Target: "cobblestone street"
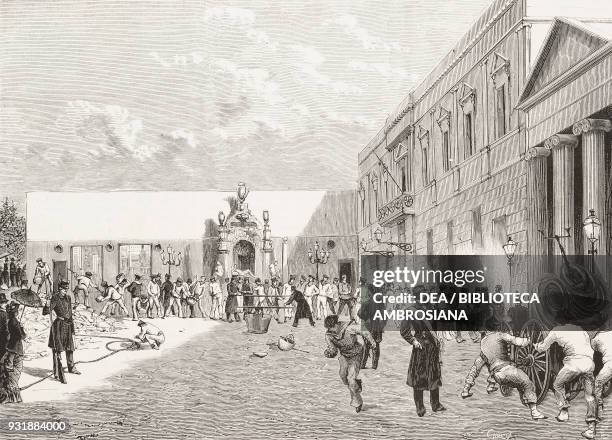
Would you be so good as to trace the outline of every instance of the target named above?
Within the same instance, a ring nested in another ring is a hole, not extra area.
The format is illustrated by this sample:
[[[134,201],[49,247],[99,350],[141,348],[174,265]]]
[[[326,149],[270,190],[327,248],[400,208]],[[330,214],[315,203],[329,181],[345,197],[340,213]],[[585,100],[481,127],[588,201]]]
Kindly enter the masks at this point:
[[[442,414],[429,411],[423,419],[416,416],[411,389],[404,383],[411,349],[395,331],[384,334],[379,370],[366,369],[361,374],[364,387],[364,410],[357,415],[349,404],[348,390],[342,385],[338,376],[338,360],[323,357],[324,342],[323,329],[320,320],[314,329],[305,323],[294,331],[298,350],[284,352],[267,345],[293,329],[289,326],[272,323],[268,334],[257,335],[247,333],[244,324],[221,323],[210,332],[192,339],[183,346],[164,352],[162,356],[134,366],[110,379],[110,385],[93,388],[64,401],[6,407],[4,417],[23,417],[43,419],[51,417],[68,418],[74,430],[57,438],[84,438],[95,434],[98,439],[136,439],[153,438],[176,439],[265,439],[269,438],[424,439],[577,439],[584,428],[585,407],[580,394],[572,406],[570,422],[562,424],[555,421],[556,409],[550,392],[541,408],[550,419],[536,422],[530,419],[528,410],[520,404],[517,393],[505,398],[498,393],[486,395],[486,377],[480,377],[471,399],[462,400],[459,396],[464,376],[478,352],[478,344],[448,342],[444,352],[442,401],[447,408]],[[598,439],[611,439],[608,421],[599,424]],[[268,352],[264,358],[254,356],[253,352]],[[122,362],[119,354],[113,362]]]

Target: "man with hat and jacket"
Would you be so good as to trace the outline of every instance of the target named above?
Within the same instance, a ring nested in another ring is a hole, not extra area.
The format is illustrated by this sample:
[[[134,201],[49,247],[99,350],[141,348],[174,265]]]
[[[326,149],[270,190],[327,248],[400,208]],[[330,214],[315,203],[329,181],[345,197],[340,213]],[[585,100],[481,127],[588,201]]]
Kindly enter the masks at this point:
[[[54,377],[64,383],[66,383],[63,373],[63,369],[61,361],[61,353],[65,351],[68,368],[68,372],[74,374],[81,374],[76,368],[74,363],[73,354],[75,348],[73,338],[75,332],[72,313],[72,303],[70,298],[67,293],[69,285],[68,281],[60,281],[58,292],[49,300],[47,300],[43,308],[43,315],[48,315],[54,312],[56,317],[51,326],[48,346],[53,350],[54,370]]]

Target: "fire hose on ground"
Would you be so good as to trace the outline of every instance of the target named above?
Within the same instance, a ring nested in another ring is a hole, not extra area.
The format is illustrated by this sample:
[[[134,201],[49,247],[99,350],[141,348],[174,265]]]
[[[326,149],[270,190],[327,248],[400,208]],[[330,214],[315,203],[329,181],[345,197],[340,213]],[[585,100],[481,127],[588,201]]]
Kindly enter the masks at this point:
[[[110,341],[105,344],[105,348],[111,352],[95,359],[84,361],[76,361],[74,365],[80,364],[84,364],[93,363],[100,361],[113,355],[123,351],[127,351],[137,349],[137,346],[134,340],[129,338],[111,336],[101,335],[81,335],[85,336],[109,339],[113,339],[113,341]],[[22,387],[20,387],[20,391],[25,390],[53,376],[55,374],[52,372],[47,375],[41,378],[40,379]],[[111,344],[119,342],[128,342],[132,343],[130,346],[117,349],[113,349],[109,347]]]

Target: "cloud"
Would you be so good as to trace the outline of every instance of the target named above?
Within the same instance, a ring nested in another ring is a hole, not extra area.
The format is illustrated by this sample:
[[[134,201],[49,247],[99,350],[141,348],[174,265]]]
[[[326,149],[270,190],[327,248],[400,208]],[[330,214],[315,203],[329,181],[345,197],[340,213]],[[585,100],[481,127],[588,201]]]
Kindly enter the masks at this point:
[[[404,78],[408,76],[408,73],[405,69],[397,67],[393,67],[390,63],[382,62],[384,63],[372,63],[361,61],[354,60],[349,62],[349,68],[355,71],[359,71],[373,73],[377,73],[382,76],[386,78],[393,77],[400,78]]]
[[[295,65],[305,76],[319,85],[326,86],[331,90],[337,94],[346,95],[361,95],[363,92],[361,88],[353,85],[344,81],[333,80],[330,76],[320,71],[324,64],[326,59],[317,49],[311,46],[295,45],[288,46],[296,58]]]
[[[234,7],[213,7],[207,9],[205,12],[204,21],[206,22],[216,20],[220,20],[235,25],[253,25],[255,22],[255,14],[253,11],[246,9]]]
[[[361,26],[357,17],[352,15],[344,14],[326,22],[337,25],[343,30],[345,34],[350,36],[360,42],[363,48],[369,50],[380,50],[388,52],[400,52],[404,50],[398,42],[386,42],[381,37],[371,34],[369,30]]]
[[[156,147],[142,143],[140,136],[143,129],[143,124],[142,120],[131,116],[128,109],[117,105],[104,105],[100,106],[85,100],[77,100],[68,102],[63,115],[55,122],[58,128],[70,131],[80,139],[98,148],[90,151],[93,156],[110,156],[118,158],[125,157],[133,158],[143,161],[152,157],[157,151]]]
[[[349,125],[362,127],[368,129],[374,129],[378,126],[374,122],[364,116],[353,116],[341,114],[337,112],[333,111],[327,111],[321,115],[322,118],[337,123],[344,125]]]
[[[252,41],[261,45],[266,46],[275,51],[278,49],[278,43],[272,41],[267,32],[255,28],[256,18],[256,14],[252,11],[247,9],[234,7],[215,7],[206,9],[204,21],[208,23],[214,22],[235,27],[244,32],[247,37]]]
[[[170,133],[169,137],[177,141],[184,141],[187,145],[193,149],[197,148],[197,144],[194,133],[189,130],[184,129],[180,128],[181,129],[176,129]]]
[[[270,79],[270,75],[268,69],[258,68],[251,68],[239,67],[235,62],[225,59],[215,59],[212,63],[219,71],[229,74],[237,82],[239,86],[254,93],[266,102],[270,104],[277,104],[284,102],[284,98],[281,96],[278,83]]]

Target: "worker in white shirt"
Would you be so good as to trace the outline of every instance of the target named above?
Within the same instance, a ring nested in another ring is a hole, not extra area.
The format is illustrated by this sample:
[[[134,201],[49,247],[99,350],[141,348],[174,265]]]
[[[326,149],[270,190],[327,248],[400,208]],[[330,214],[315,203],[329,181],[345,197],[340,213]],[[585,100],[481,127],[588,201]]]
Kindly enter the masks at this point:
[[[74,290],[74,307],[75,309],[79,301],[79,293],[81,293],[83,297],[83,304],[86,308],[90,308],[89,299],[89,288],[92,287],[97,288],[97,286],[92,282],[93,273],[87,270],[84,274],[77,277],[77,284]]]
[[[157,316],[160,317],[163,315],[163,310],[160,303],[161,283],[161,274],[152,275],[151,280],[147,286],[147,293],[149,297],[149,303],[147,313],[148,318],[153,318],[153,310],[155,307]]]
[[[312,313],[314,319],[319,319],[318,312],[317,314],[314,306],[313,308],[313,297],[319,294],[319,290],[315,283],[314,277],[310,275],[308,278],[308,281],[303,293],[305,298]]]
[[[329,276],[324,275],[322,279],[322,283],[320,292],[318,298],[318,309],[322,314],[324,318],[328,316],[328,307],[331,314],[336,314],[333,299],[333,292],[331,283],[329,281]]]
[[[211,319],[222,319],[223,313],[221,306],[221,298],[222,294],[221,285],[214,275],[213,277],[210,278],[210,291],[212,300],[211,302],[210,315],[209,315]]]
[[[553,328],[542,342],[534,344],[534,348],[538,351],[546,351],[555,341],[564,353],[563,366],[557,375],[553,384],[554,391],[560,411],[557,420],[563,422],[569,420],[569,403],[566,398],[565,389],[566,385],[582,378],[586,403],[586,415],[585,420],[589,428],[581,434],[586,438],[591,439],[595,438],[596,413],[596,407],[594,393],[594,378],[593,373],[594,369],[593,354],[589,334],[580,327],[569,323],[565,312],[561,312],[556,320],[561,324]]]
[[[603,414],[603,388],[612,378],[612,330],[608,330],[598,332],[591,341],[591,345],[594,350],[602,354],[603,365],[601,369],[598,373],[595,382],[594,393],[598,408],[598,418],[601,419]]]
[[[293,317],[294,307],[288,308],[284,304],[290,298],[292,291],[292,287],[295,282],[295,276],[291,275],[286,283],[283,284],[282,291],[282,306],[285,307],[280,309],[283,316],[283,322],[290,321]]]
[[[102,301],[106,300],[107,301],[100,313],[100,315],[104,315],[108,308],[116,305],[122,309],[126,316],[130,315],[129,314],[128,310],[124,303],[123,297],[120,293],[115,286],[108,285],[106,281],[101,282],[101,286],[105,292],[105,294],[102,298]]]

